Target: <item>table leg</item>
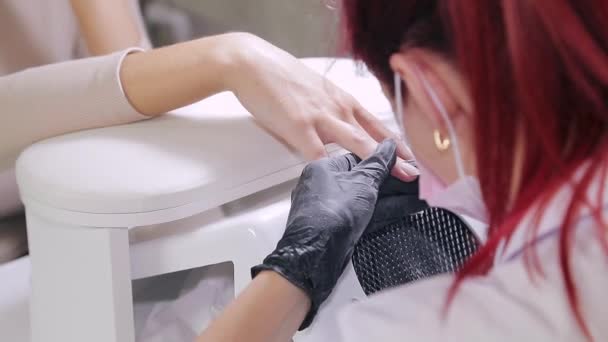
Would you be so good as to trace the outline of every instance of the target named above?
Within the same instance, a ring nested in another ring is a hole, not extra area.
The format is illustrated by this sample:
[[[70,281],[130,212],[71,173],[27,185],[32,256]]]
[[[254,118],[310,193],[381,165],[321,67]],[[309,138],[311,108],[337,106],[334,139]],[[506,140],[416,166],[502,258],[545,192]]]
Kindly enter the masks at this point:
[[[32,266],[32,292],[30,308],[32,342],[134,342],[133,310],[130,271],[128,229],[72,226],[50,221],[31,213],[27,213],[28,234]]]

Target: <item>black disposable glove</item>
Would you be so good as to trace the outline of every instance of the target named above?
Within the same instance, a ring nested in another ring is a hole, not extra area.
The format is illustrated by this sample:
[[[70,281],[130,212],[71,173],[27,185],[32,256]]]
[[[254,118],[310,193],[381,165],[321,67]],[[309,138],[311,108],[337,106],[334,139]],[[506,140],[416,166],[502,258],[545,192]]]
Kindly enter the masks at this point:
[[[262,264],[252,268],[252,277],[264,270],[274,270],[307,293],[311,300],[311,308],[300,329],[306,328],[311,322],[320,306],[329,295],[351,257],[355,245],[367,226],[373,214],[380,187],[386,179],[395,163],[396,155],[396,145],[394,141],[388,140],[383,142],[372,156],[358,163],[359,159],[352,154],[316,161],[306,167],[292,195],[292,205],[289,215],[285,232],[274,252],[267,256]]]
[[[424,200],[419,199],[419,184],[418,179],[410,182],[404,182],[390,175],[380,188],[380,189],[374,213],[366,230],[364,236],[388,225],[403,219],[407,215],[424,210],[429,207]]]

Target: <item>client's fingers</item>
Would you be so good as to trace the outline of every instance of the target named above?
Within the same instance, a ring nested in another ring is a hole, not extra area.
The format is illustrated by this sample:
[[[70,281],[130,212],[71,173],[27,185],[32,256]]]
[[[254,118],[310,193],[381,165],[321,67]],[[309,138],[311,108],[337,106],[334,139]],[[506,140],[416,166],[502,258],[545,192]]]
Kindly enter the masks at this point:
[[[377,146],[377,142],[355,123],[351,123],[333,118],[331,118],[324,123],[323,132],[328,141],[326,142],[333,142],[352,152],[361,158],[366,158],[372,154]]]
[[[382,142],[386,139],[394,139],[397,144],[397,156],[405,160],[409,160],[414,159],[412,152],[407,146],[399,134],[396,133],[387,128],[377,117],[369,112],[364,108],[359,105],[355,109],[354,114],[355,118],[361,127],[372,137],[378,142]]]
[[[327,152],[323,142],[314,128],[310,127],[300,132],[296,133],[290,138],[288,142],[291,146],[295,148],[308,160],[315,160],[327,157]]]

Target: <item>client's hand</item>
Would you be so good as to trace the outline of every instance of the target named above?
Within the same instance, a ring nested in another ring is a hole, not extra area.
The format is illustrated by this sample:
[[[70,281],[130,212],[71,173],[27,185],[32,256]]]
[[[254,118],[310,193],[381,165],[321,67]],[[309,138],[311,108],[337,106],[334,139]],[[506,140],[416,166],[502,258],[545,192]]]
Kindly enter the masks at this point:
[[[255,36],[247,35],[237,35],[239,56],[235,67],[227,77],[229,87],[244,105],[255,117],[260,125],[284,144],[304,155],[309,161],[327,156],[323,144],[336,143],[364,159],[373,153],[378,143],[388,138],[393,138],[400,142],[397,149],[400,157],[407,160],[414,159],[407,146],[382,124],[380,120],[366,110],[350,95],[288,53]],[[413,180],[418,173],[417,169],[404,162],[399,162],[392,173],[397,177],[407,181]]]
[[[352,255],[354,247],[366,228],[374,211],[380,187],[388,176],[396,160],[396,143],[391,140],[385,140],[370,157],[359,163],[357,158],[352,154],[314,162],[305,169],[292,195],[292,205],[284,235],[273,252],[266,258],[262,264],[251,269],[253,277],[263,270],[274,270],[307,293],[311,300],[311,308],[301,328],[309,325],[323,301],[328,297]]]

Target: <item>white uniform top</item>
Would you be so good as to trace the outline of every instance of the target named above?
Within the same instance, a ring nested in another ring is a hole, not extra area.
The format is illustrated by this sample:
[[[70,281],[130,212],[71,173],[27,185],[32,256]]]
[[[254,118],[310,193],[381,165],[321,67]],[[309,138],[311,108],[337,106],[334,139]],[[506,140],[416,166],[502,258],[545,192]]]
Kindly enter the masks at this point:
[[[366,300],[349,306],[339,317],[339,327],[344,342],[439,341],[582,341],[584,337],[569,306],[560,270],[559,257],[559,224],[564,215],[571,191],[568,186],[554,197],[540,221],[540,229],[536,245],[538,254],[545,277],[536,276],[532,282],[527,272],[521,250],[526,240],[525,230],[532,226],[531,214],[524,220],[504,253],[498,253],[494,269],[486,276],[469,279],[462,283],[444,320],[440,317],[448,289],[453,281],[453,276],[444,275],[385,291]],[[597,224],[586,211],[578,219],[571,257],[572,274],[577,288],[581,310],[595,341],[608,341],[608,251],[601,243],[595,228]],[[597,199],[592,193],[600,189],[604,192],[604,220],[608,209],[608,192],[597,181],[588,198]]]

